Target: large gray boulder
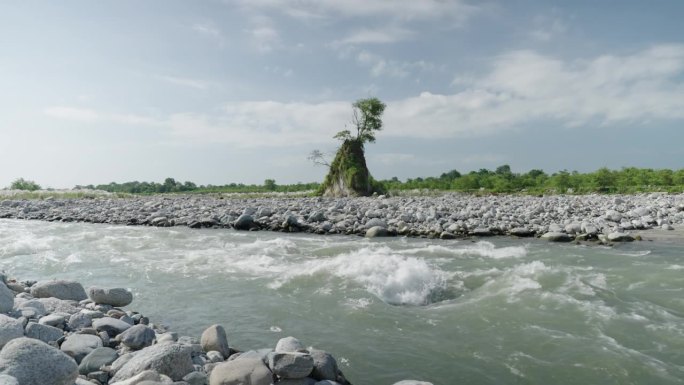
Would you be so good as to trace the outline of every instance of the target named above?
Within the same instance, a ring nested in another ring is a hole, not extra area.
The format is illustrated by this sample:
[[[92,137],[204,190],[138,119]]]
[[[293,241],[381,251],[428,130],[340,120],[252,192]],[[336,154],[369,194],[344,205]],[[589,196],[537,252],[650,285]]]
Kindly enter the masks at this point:
[[[251,215],[247,214],[241,214],[237,219],[234,224],[234,228],[238,230],[249,230],[258,226],[255,224],[254,219]]]
[[[14,303],[14,292],[8,288],[4,283],[0,283],[0,313],[5,313],[9,312],[13,309]]]
[[[297,338],[290,336],[279,339],[277,343],[275,349],[276,352],[296,352],[305,349],[303,345]]]
[[[73,358],[79,364],[82,360],[82,359],[94,350],[103,346],[103,342],[99,336],[88,334],[72,334],[66,338],[60,347],[62,351]]]
[[[613,242],[630,242],[636,240],[633,236],[628,233],[616,232],[611,232],[613,233],[609,233],[606,237],[608,241]]]
[[[173,381],[167,376],[160,374],[153,370],[146,370],[128,379],[111,383],[111,385],[172,385]]]
[[[288,379],[295,379],[304,378],[310,375],[314,367],[314,360],[309,354],[301,353],[279,352],[274,352],[269,354],[268,359],[268,365],[273,373],[277,375],[279,378]]]
[[[8,342],[0,352],[0,373],[16,378],[18,383],[22,385],[73,385],[78,375],[77,366],[73,359],[57,349],[35,339],[27,338],[18,338]]]
[[[365,237],[369,238],[382,237],[388,236],[388,230],[384,227],[378,226],[375,226],[371,227],[366,230]]]
[[[31,338],[37,339],[47,343],[53,342],[59,340],[64,334],[63,330],[52,326],[44,325],[34,322],[29,322],[25,329],[25,336]]]
[[[121,307],[129,305],[133,300],[133,296],[131,292],[124,288],[103,288],[94,286],[88,288],[88,297],[94,302],[98,304],[105,304],[117,307]]]
[[[133,325],[112,317],[103,317],[93,321],[92,326],[99,332],[103,331],[107,332],[110,337],[114,337],[128,329]]]
[[[229,361],[216,365],[212,371],[209,378],[209,385],[269,385],[273,384],[273,375],[261,359],[255,358],[240,358],[240,359]]]
[[[52,297],[64,300],[71,300],[80,301],[88,298],[82,285],[78,282],[66,280],[55,280],[53,281],[46,281],[40,282],[31,287],[31,295],[37,298],[47,298]]]
[[[118,358],[118,354],[115,350],[108,347],[98,347],[86,355],[81,361],[79,367],[79,373],[85,375],[92,372],[100,370],[101,367],[110,365]]]
[[[228,358],[230,354],[229,346],[225,330],[221,325],[212,325],[203,331],[200,339],[200,343],[204,352],[215,351],[220,352],[224,359]]]
[[[165,375],[176,381],[180,381],[186,375],[194,370],[191,354],[193,350],[191,346],[174,343],[163,343],[148,347],[138,352],[119,369],[113,377],[111,382],[121,381],[132,377],[146,370],[152,370]]]
[[[156,337],[155,331],[145,325],[140,324],[131,327],[123,332],[117,337],[121,343],[133,350],[139,350],[151,345],[154,341]]]
[[[315,349],[311,349],[310,354],[314,362],[314,367],[310,375],[313,378],[317,380],[335,380],[337,377],[338,367],[335,358],[330,354],[322,350]]]
[[[551,242],[569,242],[574,240],[575,238],[568,234],[560,232],[547,232],[541,236],[541,239],[543,239],[547,240]]]
[[[24,330],[22,322],[18,320],[0,313],[0,349],[7,343],[11,340],[25,336],[24,335]]]

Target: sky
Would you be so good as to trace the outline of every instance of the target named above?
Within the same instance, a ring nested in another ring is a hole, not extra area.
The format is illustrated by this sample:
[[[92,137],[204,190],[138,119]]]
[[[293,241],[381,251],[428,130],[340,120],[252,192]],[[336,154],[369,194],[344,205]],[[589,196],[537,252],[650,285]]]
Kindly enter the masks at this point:
[[[314,148],[332,156],[339,143],[333,136],[350,125],[354,100],[376,96],[388,105],[376,143],[366,145],[367,163],[375,179],[434,177],[453,169],[463,172],[507,164],[517,173],[540,168],[550,173],[565,169],[586,172],[607,166],[684,169],[684,0],[567,0],[199,0],[37,1],[0,1],[0,188],[20,177],[54,188],[127,181],[162,181],[167,177],[203,184],[260,183],[269,178],[281,183],[322,181],[326,171],[306,159]]]

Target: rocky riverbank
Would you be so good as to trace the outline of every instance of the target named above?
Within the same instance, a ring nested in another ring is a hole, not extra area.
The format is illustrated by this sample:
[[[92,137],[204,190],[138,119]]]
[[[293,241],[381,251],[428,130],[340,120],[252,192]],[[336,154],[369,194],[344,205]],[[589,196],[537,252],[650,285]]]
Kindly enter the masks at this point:
[[[332,355],[322,350],[308,348],[296,338],[288,337],[280,339],[275,346],[256,350],[241,351],[230,345],[227,332],[221,324],[207,327],[199,338],[180,335],[152,322],[140,312],[121,309],[133,302],[133,295],[124,288],[83,287],[79,282],[61,280],[38,282],[19,282],[0,274],[0,385],[96,385],[101,384],[138,385],[239,385],[349,385]],[[428,383],[409,380],[398,383],[404,385],[419,385]]]
[[[371,236],[391,236],[395,235],[449,239],[476,236],[509,235],[519,237],[540,237],[553,241],[594,240],[605,242],[629,241],[634,239],[630,231],[657,228],[667,230],[684,225],[684,194],[653,193],[633,195],[559,195],[538,197],[522,195],[479,196],[456,194],[428,197],[314,198],[273,198],[225,199],[219,196],[181,195],[162,195],[124,198],[102,197],[83,199],[61,199],[25,200],[7,199],[0,201],[0,218],[28,219],[49,221],[105,223],[126,225],[169,226],[187,226],[193,228],[234,228],[240,230],[262,230],[324,234],[353,234]]]

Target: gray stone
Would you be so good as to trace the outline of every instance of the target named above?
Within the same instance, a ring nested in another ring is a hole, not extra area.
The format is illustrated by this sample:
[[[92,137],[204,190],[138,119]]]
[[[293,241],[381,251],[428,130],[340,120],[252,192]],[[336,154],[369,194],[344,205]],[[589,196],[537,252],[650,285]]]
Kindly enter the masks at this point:
[[[212,325],[203,331],[200,341],[203,351],[207,352],[212,351],[217,351],[221,353],[224,359],[228,358],[230,354],[229,346],[225,330],[221,325]]]
[[[470,234],[474,236],[484,237],[488,237],[493,235],[492,231],[488,228],[479,227],[470,231]]]
[[[278,341],[275,348],[275,352],[295,352],[300,351],[305,349],[303,345],[297,338],[291,336],[287,336],[289,337],[282,338]]]
[[[16,378],[18,383],[24,385],[73,385],[78,375],[77,366],[73,359],[57,349],[37,340],[29,338],[19,338],[9,341],[0,352],[0,366],[3,374]]]
[[[0,385],[20,385],[16,378],[8,375],[2,374],[0,374]]]
[[[338,382],[330,380],[323,380],[315,383],[314,385],[343,385]]]
[[[256,226],[254,219],[251,215],[247,214],[241,214],[237,219],[233,225],[235,229],[242,230],[249,230]]]
[[[105,317],[98,319],[94,320],[92,326],[98,331],[103,331],[107,332],[110,337],[114,337],[119,334],[120,334],[131,327],[130,324],[115,318],[109,317]]]
[[[129,305],[133,300],[133,296],[131,292],[124,288],[103,288],[94,286],[88,288],[88,297],[94,302],[98,304],[105,304],[117,307],[121,307]]]
[[[85,375],[92,372],[100,370],[101,367],[110,365],[119,357],[116,351],[108,347],[98,347],[86,355],[81,361],[79,367],[79,373]]]
[[[81,310],[76,306],[78,305],[77,301],[73,300],[64,300],[52,297],[47,298],[39,298],[38,300],[44,307],[47,313],[63,313],[72,314],[76,313]]]
[[[568,234],[560,232],[547,232],[540,237],[551,242],[569,242],[574,240],[574,237],[573,237]]]
[[[108,382],[109,378],[109,373],[101,370],[97,370],[99,371],[94,371],[87,374],[87,378],[96,380],[101,384],[105,384]]]
[[[204,373],[196,371],[190,373],[183,377],[183,381],[187,382],[190,385],[207,385],[208,383],[208,376]]]
[[[386,228],[379,226],[374,226],[366,230],[365,237],[370,238],[379,237],[383,237],[388,236],[388,232]]]
[[[433,385],[432,383],[423,381],[409,380],[404,380],[402,381],[396,382],[396,383],[392,385]]]
[[[209,361],[209,362],[213,363],[217,363],[221,362],[225,360],[225,357],[220,352],[216,351],[207,351],[206,354]]]
[[[60,347],[62,351],[73,358],[79,364],[85,356],[89,354],[94,350],[103,346],[103,342],[98,336],[87,334],[72,334],[67,337]]]
[[[294,379],[280,379],[274,384],[277,385],[312,385],[316,384],[317,381],[315,379],[308,377],[304,378]]]
[[[38,323],[63,329],[66,323],[66,317],[69,317],[69,315],[64,313],[54,313],[41,317],[38,322]]]
[[[114,382],[124,380],[134,376],[146,370],[154,370],[157,372],[168,376],[175,381],[179,381],[186,375],[194,370],[191,354],[192,348],[188,346],[176,343],[165,343],[151,346],[139,351],[117,371],[111,381]]]
[[[68,325],[71,330],[77,330],[88,327],[92,326],[92,316],[84,312],[80,312],[71,315],[68,322]]]
[[[635,238],[628,233],[614,232],[610,233],[606,236],[606,237],[608,241],[613,242],[630,242],[635,240]]]
[[[149,385],[153,384],[158,385],[168,385],[172,384],[172,379],[153,370],[145,370],[131,377],[124,380],[120,380],[111,384],[114,385]]]
[[[273,375],[266,365],[260,359],[248,358],[229,361],[216,365],[213,369],[209,377],[209,385],[269,385],[273,384]]]
[[[31,287],[31,295],[37,298],[45,298],[52,297],[64,300],[73,300],[78,301],[86,299],[87,296],[83,287],[80,283],[74,281],[62,280],[55,280],[53,281],[46,281],[40,282]]]
[[[605,219],[612,222],[616,222],[618,223],[622,220],[622,216],[623,217],[621,213],[615,210],[607,210],[604,216]]]
[[[519,237],[530,237],[534,235],[534,231],[530,230],[529,228],[521,227],[518,227],[514,228],[509,231],[510,235],[511,235]]]
[[[126,330],[117,337],[121,342],[123,344],[133,350],[138,350],[146,347],[152,345],[155,339],[156,335],[154,331],[150,328],[144,325],[135,325]]]
[[[272,372],[281,378],[292,379],[304,378],[310,375],[314,367],[314,360],[309,354],[301,353],[279,352],[274,352],[269,354],[268,361],[269,366]]]
[[[8,288],[4,283],[0,283],[0,313],[5,313],[9,312],[13,309],[14,305],[14,292]]]
[[[58,340],[64,335],[63,330],[50,326],[46,325],[42,325],[38,323],[34,322],[29,322],[25,329],[25,336],[31,338],[37,339],[42,341],[46,343],[53,342]]]
[[[373,227],[378,226],[386,229],[388,227],[386,222],[384,220],[377,218],[372,218],[365,223],[364,228],[369,229]]]
[[[322,222],[326,220],[325,214],[322,210],[318,210],[313,212],[309,215],[308,220],[310,222]]]
[[[24,335],[24,329],[23,325],[20,321],[0,313],[0,349],[11,340],[25,336]]]
[[[311,349],[310,354],[314,362],[314,366],[310,376],[317,380],[335,380],[337,377],[338,367],[335,358],[330,354],[322,350],[315,349]]]
[[[47,311],[43,303],[36,299],[32,299],[26,300],[17,299],[15,307],[16,309],[22,311],[28,309],[35,309],[35,315],[38,317],[45,315]]]

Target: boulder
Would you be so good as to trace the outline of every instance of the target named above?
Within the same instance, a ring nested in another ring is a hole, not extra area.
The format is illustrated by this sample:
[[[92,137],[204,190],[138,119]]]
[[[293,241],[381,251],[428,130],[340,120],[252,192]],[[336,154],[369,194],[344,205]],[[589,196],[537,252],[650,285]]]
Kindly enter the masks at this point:
[[[384,228],[388,227],[386,222],[384,220],[377,218],[372,218],[365,223],[364,227],[367,229],[377,226]]]
[[[365,237],[369,238],[380,237],[384,237],[389,235],[387,230],[385,227],[377,226],[373,226],[366,231],[365,236]]]
[[[117,307],[121,307],[129,305],[133,300],[133,296],[131,292],[124,288],[111,288],[89,287],[87,293],[89,298],[94,302],[98,304],[105,304]]]
[[[274,382],[273,375],[266,365],[260,359],[254,358],[243,358],[225,362],[215,366],[211,372],[209,379],[209,385],[270,385]]]
[[[145,325],[140,324],[131,327],[123,332],[117,337],[121,343],[133,350],[139,350],[151,345],[154,341],[156,337],[155,331]]]
[[[474,236],[485,237],[491,236],[493,235],[492,231],[488,228],[484,228],[480,227],[474,229],[470,231],[470,234]]]
[[[310,375],[314,367],[314,360],[309,354],[301,353],[279,352],[274,352],[269,354],[268,359],[268,364],[272,372],[280,378],[289,379],[296,379],[308,377]]]
[[[47,313],[53,313],[57,312],[62,313],[73,314],[79,312],[80,308],[77,307],[78,305],[77,301],[73,300],[64,300],[52,297],[46,298],[39,298],[38,301],[42,304],[45,309]]]
[[[290,336],[286,337],[280,339],[277,343],[275,349],[276,352],[295,352],[300,351],[305,349],[302,343],[295,337]]]
[[[6,315],[0,313],[0,349],[11,340],[25,336],[24,335],[24,330],[22,322]]]
[[[115,318],[109,317],[103,317],[93,321],[92,325],[98,332],[102,331],[107,332],[110,337],[113,337],[123,332],[131,327],[132,325],[128,323]]]
[[[3,385],[20,385],[16,378],[8,375],[2,374],[0,374],[0,384]]]
[[[230,356],[230,351],[225,329],[220,325],[212,325],[203,331],[200,339],[200,343],[204,352],[217,351],[226,359]]]
[[[0,283],[0,313],[5,313],[9,312],[13,309],[14,303],[14,292],[8,288],[4,283]]]
[[[636,240],[633,236],[628,233],[616,232],[612,232],[607,235],[606,238],[609,242],[630,242]]]
[[[24,337],[10,340],[0,352],[0,366],[2,374],[14,377],[19,384],[34,385],[73,385],[78,375],[77,366],[73,359],[59,350],[39,340]]]
[[[256,222],[255,224],[254,219],[251,215],[247,214],[241,214],[237,219],[233,225],[235,229],[240,230],[250,230],[255,227],[256,227]]]
[[[317,380],[335,380],[337,377],[338,367],[336,361],[332,355],[322,350],[315,349],[311,349],[310,354],[314,362],[314,366],[310,376]]]
[[[31,295],[37,298],[47,298],[52,297],[64,300],[71,300],[80,301],[88,298],[82,285],[78,282],[66,280],[55,280],[53,281],[48,281],[40,282],[31,287]]]
[[[37,339],[47,343],[53,342],[58,340],[62,337],[64,333],[61,329],[54,327],[46,325],[42,325],[38,323],[34,322],[29,322],[25,329],[25,336],[31,338]]]
[[[94,350],[103,346],[101,338],[95,335],[87,334],[72,334],[67,337],[60,347],[59,349],[74,359],[77,363],[81,363],[84,357],[91,353]]]
[[[173,384],[173,380],[166,376],[156,372],[153,370],[146,370],[132,377],[125,380],[119,381],[112,383],[112,385],[169,385]]]
[[[392,385],[433,385],[432,383],[423,381],[409,380],[404,380],[397,382],[394,384]]]
[[[121,381],[132,377],[146,370],[152,370],[165,375],[176,381],[180,381],[186,375],[194,370],[191,354],[193,347],[176,343],[164,343],[148,347],[139,351],[120,368],[113,377],[111,382]]]
[[[64,313],[54,313],[41,317],[38,321],[38,323],[63,329],[66,323],[66,318],[71,315]]]
[[[573,237],[568,234],[560,232],[547,232],[540,237],[543,239],[545,239],[551,242],[569,242],[574,240],[574,237]]]
[[[530,230],[529,228],[521,227],[515,227],[509,231],[510,235],[516,236],[519,237],[530,237],[534,235],[534,231]]]
[[[89,373],[100,370],[101,367],[110,365],[118,358],[118,354],[115,350],[108,347],[98,347],[86,355],[81,361],[78,369],[80,374],[86,375]]]

